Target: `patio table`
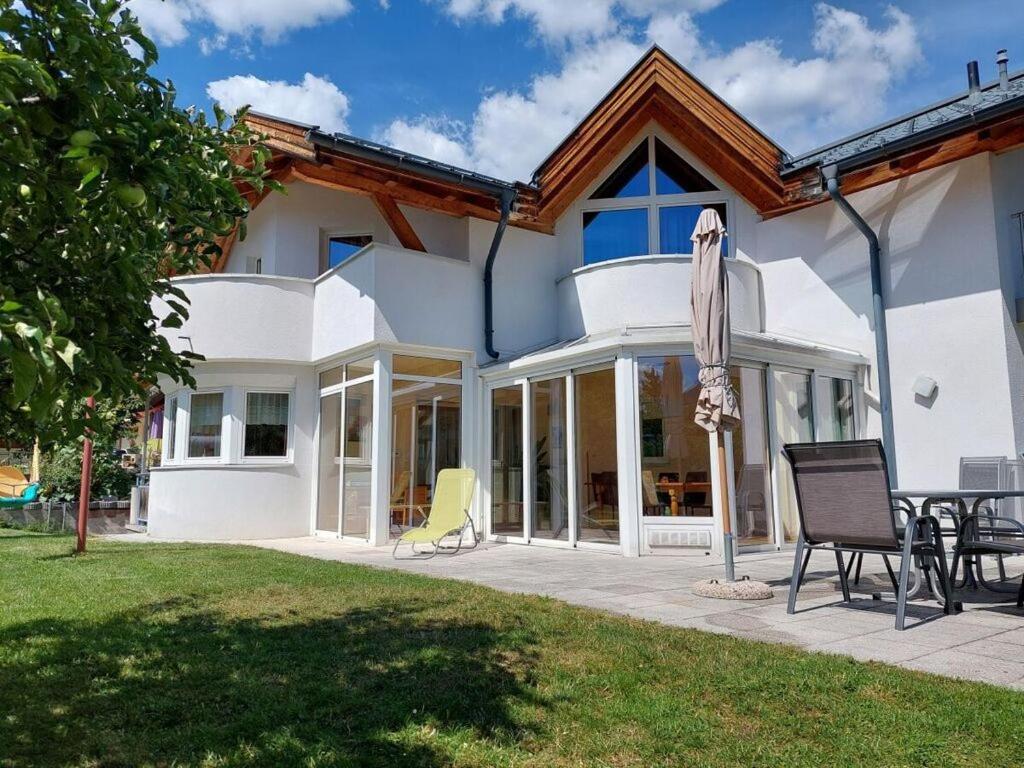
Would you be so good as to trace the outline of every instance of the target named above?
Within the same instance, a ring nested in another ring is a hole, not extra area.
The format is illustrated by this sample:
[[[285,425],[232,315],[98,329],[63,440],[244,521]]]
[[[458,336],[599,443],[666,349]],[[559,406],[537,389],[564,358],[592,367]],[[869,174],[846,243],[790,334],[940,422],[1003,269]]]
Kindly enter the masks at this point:
[[[1012,498],[1024,498],[1024,490],[972,489],[896,489],[892,491],[892,496],[909,504],[916,509],[912,499],[921,499],[920,514],[929,515],[935,505],[953,505],[952,514],[955,532],[959,534],[960,524],[963,518],[970,514],[977,514],[986,502]],[[964,587],[968,584],[980,585],[992,591],[1001,592],[1016,591],[1016,587],[1011,588],[999,587],[985,580],[979,562],[971,558],[964,558]],[[921,589],[923,579],[917,579],[913,592],[916,593]],[[1006,580],[1000,559],[1000,581]],[[973,502],[970,506],[970,513],[968,513],[968,502]],[[934,591],[929,583],[928,590]]]

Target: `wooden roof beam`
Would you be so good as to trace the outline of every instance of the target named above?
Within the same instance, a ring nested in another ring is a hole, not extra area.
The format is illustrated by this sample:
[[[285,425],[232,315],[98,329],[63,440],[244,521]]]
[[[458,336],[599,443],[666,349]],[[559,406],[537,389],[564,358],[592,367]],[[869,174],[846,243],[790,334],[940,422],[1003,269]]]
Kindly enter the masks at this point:
[[[426,252],[426,248],[414,229],[393,198],[383,194],[375,194],[371,197],[377,208],[403,247],[409,250]]]

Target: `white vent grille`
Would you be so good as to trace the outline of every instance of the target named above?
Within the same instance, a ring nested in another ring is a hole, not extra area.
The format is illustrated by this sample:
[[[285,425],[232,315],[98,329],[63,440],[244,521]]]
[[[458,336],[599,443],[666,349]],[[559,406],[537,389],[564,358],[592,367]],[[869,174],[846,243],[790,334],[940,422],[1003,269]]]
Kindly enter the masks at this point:
[[[706,529],[686,529],[681,526],[673,526],[669,528],[646,528],[648,546],[653,549],[675,547],[711,549],[711,531]]]

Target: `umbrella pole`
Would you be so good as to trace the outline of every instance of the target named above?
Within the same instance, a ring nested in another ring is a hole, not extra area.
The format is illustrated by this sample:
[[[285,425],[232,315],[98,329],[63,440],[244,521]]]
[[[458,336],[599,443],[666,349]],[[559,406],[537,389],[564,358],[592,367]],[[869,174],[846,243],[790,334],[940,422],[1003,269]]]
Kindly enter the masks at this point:
[[[729,582],[735,581],[735,571],[733,537],[728,490],[728,469],[726,463],[726,452],[724,438],[719,430],[716,437],[718,456],[720,495],[722,506],[722,523],[724,543],[724,552],[726,579]]]

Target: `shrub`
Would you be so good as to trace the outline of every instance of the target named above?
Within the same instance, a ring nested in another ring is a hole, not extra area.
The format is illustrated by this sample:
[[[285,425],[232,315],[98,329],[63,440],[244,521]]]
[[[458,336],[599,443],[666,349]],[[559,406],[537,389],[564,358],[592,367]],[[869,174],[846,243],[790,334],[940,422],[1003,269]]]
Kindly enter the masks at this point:
[[[54,448],[46,458],[41,468],[41,484],[43,495],[52,499],[65,501],[78,498],[80,487],[82,448],[79,442]],[[108,445],[98,444],[94,446],[93,457],[91,492],[92,499],[111,496],[121,499],[128,498],[134,483],[134,473],[121,467],[119,458]]]

